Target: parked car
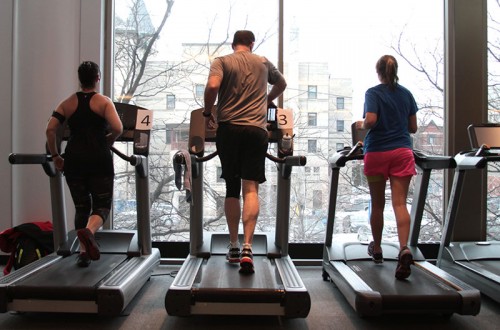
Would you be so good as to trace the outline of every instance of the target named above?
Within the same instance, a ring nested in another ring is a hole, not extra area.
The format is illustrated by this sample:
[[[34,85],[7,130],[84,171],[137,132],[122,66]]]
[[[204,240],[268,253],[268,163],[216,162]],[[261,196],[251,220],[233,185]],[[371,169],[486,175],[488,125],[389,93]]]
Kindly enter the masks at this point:
[[[350,211],[344,220],[344,222],[349,228],[351,233],[356,233],[358,232],[360,228],[365,227],[370,225],[369,220],[369,215],[368,211],[364,210],[363,211],[351,212]]]
[[[353,213],[358,213],[356,212],[350,212],[338,211],[335,215],[334,228],[334,232],[337,233],[355,233],[358,231],[351,228],[351,217]],[[322,223],[324,227],[327,225],[327,221],[328,221],[326,214],[321,220]],[[356,225],[358,227],[365,224],[361,223]],[[358,216],[357,219],[359,218]]]

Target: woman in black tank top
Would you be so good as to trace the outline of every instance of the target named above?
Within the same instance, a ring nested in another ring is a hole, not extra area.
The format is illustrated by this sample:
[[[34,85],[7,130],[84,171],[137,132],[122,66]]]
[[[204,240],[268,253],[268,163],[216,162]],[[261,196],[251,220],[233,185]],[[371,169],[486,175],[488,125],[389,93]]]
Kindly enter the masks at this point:
[[[98,260],[100,256],[99,248],[94,237],[95,232],[102,226],[109,216],[113,194],[114,170],[110,147],[116,139],[122,132],[122,125],[113,102],[108,98],[96,92],[96,86],[100,78],[98,64],[86,61],[79,66],[78,73],[81,87],[81,91],[71,95],[56,108],[48,122],[46,131],[48,148],[55,166],[59,171],[63,171],[75,206],[75,227],[80,243],[80,252],[77,258],[77,264],[81,267],[88,267],[92,260]],[[70,136],[63,155],[59,155],[56,133],[67,118],[70,131]]]

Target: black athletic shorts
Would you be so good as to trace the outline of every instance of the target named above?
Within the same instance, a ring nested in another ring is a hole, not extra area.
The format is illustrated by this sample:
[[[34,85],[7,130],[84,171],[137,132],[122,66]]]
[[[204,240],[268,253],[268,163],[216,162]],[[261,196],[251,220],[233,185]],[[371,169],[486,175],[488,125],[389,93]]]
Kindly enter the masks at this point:
[[[268,146],[268,132],[256,126],[235,125],[224,123],[219,123],[217,131],[216,141],[216,145],[222,168],[221,178],[226,179],[237,178],[255,181],[262,183],[266,181],[265,172],[265,159]]]

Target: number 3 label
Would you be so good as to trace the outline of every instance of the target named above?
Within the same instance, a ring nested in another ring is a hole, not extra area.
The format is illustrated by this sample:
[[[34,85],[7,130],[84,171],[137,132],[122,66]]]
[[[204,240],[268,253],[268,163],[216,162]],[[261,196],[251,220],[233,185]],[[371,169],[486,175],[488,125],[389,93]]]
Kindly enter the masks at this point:
[[[151,110],[139,109],[137,111],[136,125],[135,129],[140,130],[150,130],[152,129],[153,117],[153,113]]]
[[[279,108],[277,112],[277,127],[280,129],[293,129],[293,113],[291,109],[285,109]]]

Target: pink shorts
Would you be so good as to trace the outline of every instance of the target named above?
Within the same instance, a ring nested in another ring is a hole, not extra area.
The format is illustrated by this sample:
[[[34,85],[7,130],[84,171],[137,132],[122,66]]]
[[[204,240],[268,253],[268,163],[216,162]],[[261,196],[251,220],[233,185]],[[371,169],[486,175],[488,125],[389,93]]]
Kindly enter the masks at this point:
[[[416,175],[415,162],[412,150],[407,148],[399,148],[394,150],[379,152],[368,152],[364,157],[364,174],[370,179],[369,177],[378,177],[383,176],[386,181],[390,176],[401,177]]]

